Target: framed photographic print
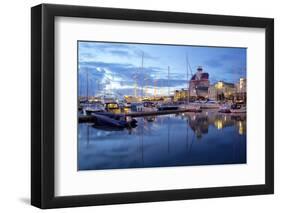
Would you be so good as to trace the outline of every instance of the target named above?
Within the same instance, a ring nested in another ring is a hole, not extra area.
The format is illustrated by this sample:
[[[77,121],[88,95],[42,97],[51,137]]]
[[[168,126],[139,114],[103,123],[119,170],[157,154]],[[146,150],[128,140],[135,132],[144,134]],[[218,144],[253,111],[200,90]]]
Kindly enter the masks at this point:
[[[269,18],[261,18],[154,11],[43,4],[31,8],[31,84],[32,107],[31,172],[31,204],[40,208],[52,208],[97,205],[146,202],[267,194],[274,193],[274,20]]]

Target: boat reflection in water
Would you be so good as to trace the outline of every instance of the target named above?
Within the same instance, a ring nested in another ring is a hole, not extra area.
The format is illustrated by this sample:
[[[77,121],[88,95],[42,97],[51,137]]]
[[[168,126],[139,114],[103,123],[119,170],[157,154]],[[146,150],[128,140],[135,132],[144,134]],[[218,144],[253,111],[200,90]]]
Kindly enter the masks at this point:
[[[201,165],[234,164],[239,164],[246,163],[246,114],[236,115],[219,113],[208,110],[201,113],[186,113],[144,117],[136,118],[138,122],[138,126],[134,128],[116,129],[109,129],[99,128],[87,123],[83,123],[79,124],[78,132],[79,136],[78,157],[78,170],[85,170],[108,169],[134,168],[159,167]]]

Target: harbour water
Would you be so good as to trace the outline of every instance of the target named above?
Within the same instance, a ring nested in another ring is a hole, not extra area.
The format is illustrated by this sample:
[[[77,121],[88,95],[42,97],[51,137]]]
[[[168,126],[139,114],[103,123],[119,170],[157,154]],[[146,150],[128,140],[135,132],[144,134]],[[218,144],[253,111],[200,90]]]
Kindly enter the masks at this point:
[[[82,123],[78,124],[78,170],[122,169],[127,168],[166,167],[173,166],[192,166],[207,165],[230,164],[241,164],[246,163],[246,114],[223,114],[216,111],[209,110],[205,110],[200,113],[185,113],[143,117],[136,118],[138,122],[138,126],[131,129],[103,129],[95,127],[89,123]]]

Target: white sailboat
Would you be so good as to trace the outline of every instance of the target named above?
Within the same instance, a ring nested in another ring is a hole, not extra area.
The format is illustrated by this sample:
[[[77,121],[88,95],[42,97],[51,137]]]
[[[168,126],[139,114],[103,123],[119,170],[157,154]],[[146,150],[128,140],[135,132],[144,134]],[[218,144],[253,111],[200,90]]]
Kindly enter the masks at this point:
[[[186,56],[186,69],[187,85],[187,90],[188,94],[186,94],[187,98],[186,96],[186,101],[185,103],[180,105],[179,108],[181,109],[185,109],[189,111],[200,111],[201,109],[201,105],[196,103],[190,103],[189,100],[190,95],[189,80],[188,81],[189,77],[189,70],[192,77],[192,71],[190,67],[188,56],[187,54]]]

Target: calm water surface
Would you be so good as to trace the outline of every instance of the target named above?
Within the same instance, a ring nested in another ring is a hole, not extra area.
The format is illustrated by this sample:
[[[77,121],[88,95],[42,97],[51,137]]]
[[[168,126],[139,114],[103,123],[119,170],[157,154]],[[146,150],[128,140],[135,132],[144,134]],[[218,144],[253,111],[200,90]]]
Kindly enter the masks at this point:
[[[138,125],[135,129],[113,130],[109,130],[99,129],[90,124],[79,124],[78,129],[78,170],[116,169],[125,168],[159,167],[176,166],[201,165],[228,164],[237,164],[246,163],[246,115],[240,115],[221,114],[210,111],[204,111],[201,113],[186,113],[148,117],[137,118]]]

